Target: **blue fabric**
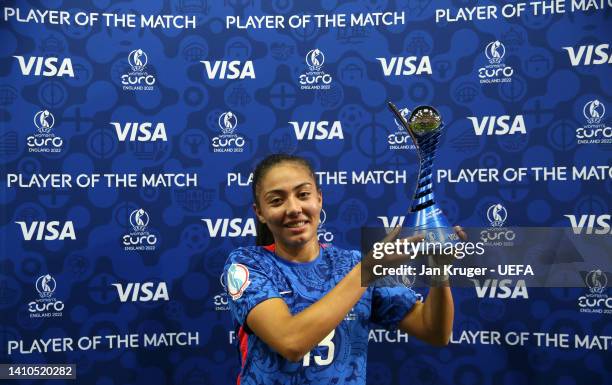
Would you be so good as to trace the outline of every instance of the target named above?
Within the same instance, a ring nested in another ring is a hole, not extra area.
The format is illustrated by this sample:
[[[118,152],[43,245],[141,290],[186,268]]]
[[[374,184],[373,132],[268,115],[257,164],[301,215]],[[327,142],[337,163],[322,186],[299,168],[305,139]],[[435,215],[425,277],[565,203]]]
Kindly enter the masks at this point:
[[[248,348],[241,372],[241,384],[339,384],[351,385],[366,384],[367,344],[371,321],[393,329],[416,302],[416,294],[411,289],[404,287],[381,288],[368,288],[364,295],[332,333],[317,346],[300,362],[295,363],[285,359],[252,333],[248,335]],[[232,314],[237,326],[244,326],[247,315],[256,305],[270,298],[282,298],[287,304],[292,314],[300,312],[318,300],[333,288],[360,260],[360,252],[343,250],[330,246],[321,249],[319,257],[308,263],[294,263],[284,260],[262,247],[239,248],[231,253],[224,268],[224,275],[229,294],[234,298],[229,301]],[[248,280],[246,280],[245,267],[248,271]]]

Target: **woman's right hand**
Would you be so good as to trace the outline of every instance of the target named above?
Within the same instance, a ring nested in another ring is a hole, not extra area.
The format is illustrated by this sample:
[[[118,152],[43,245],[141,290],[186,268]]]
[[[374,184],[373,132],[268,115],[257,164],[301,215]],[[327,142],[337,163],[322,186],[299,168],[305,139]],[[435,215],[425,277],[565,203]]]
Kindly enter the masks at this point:
[[[375,265],[383,265],[386,267],[394,267],[412,262],[415,257],[413,254],[407,253],[408,254],[394,252],[387,254],[386,252],[382,258],[374,258],[374,250],[370,250],[362,259],[362,286],[367,286],[383,276],[373,274],[373,270]],[[394,243],[398,240],[403,244],[409,244],[421,242],[424,238],[424,235],[420,234],[416,234],[408,237],[400,238],[402,229],[404,229],[400,226],[396,226],[380,241],[375,243],[380,243],[384,244],[389,243]]]

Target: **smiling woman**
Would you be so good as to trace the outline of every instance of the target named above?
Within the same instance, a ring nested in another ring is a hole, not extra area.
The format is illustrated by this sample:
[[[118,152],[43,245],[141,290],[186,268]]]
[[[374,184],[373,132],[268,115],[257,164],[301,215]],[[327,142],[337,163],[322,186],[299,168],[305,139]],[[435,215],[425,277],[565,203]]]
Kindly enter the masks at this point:
[[[236,249],[230,255],[224,267],[224,280],[231,299],[229,304],[236,326],[241,362],[238,384],[320,384],[339,383],[347,385],[365,385],[368,340],[370,321],[392,330],[399,329],[435,345],[447,345],[452,327],[453,303],[449,287],[431,287],[425,303],[418,302],[416,292],[406,287],[363,287],[361,283],[361,256],[359,252],[339,249],[330,245],[318,244],[317,233],[323,200],[313,169],[305,159],[288,155],[275,154],[260,161],[253,174],[253,208],[258,219],[257,246]]]
[[[313,171],[308,162],[301,158],[279,155],[269,157],[260,163],[254,173],[253,180],[253,195],[255,202],[253,206],[259,223],[257,245],[275,244],[276,254],[290,260],[305,262],[312,260],[318,255],[319,249],[317,237],[317,229],[320,222],[320,214],[322,207],[322,195]]]

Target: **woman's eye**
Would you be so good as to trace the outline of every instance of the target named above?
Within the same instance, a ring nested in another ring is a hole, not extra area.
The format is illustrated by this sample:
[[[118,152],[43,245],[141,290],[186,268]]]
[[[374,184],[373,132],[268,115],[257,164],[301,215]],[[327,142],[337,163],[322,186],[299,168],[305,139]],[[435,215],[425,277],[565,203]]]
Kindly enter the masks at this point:
[[[275,198],[268,202],[272,205],[277,205],[281,203],[281,199],[279,198]]]
[[[309,196],[310,194],[310,192],[301,192],[299,195],[300,197],[305,198]]]

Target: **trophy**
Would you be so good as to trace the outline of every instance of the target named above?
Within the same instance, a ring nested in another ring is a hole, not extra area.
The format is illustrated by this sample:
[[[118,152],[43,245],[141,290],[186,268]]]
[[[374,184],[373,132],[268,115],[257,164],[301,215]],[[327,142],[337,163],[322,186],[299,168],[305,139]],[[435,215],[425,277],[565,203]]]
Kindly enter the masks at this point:
[[[444,125],[440,115],[436,109],[430,106],[419,106],[411,113],[407,121],[394,104],[388,101],[388,106],[402,126],[406,129],[416,147],[420,165],[417,183],[409,213],[406,217],[403,226],[416,232],[428,229],[424,234],[427,242],[455,242],[459,240],[448,220],[435,202],[433,188],[433,166],[436,150]]]

